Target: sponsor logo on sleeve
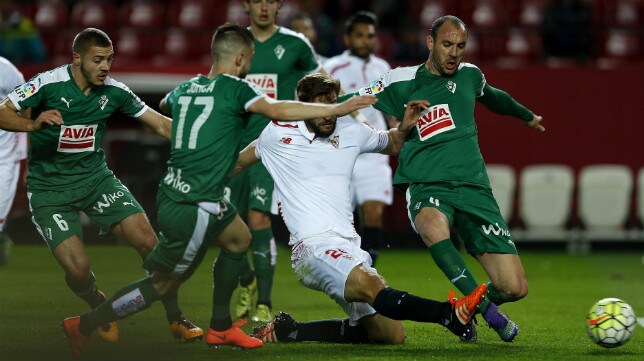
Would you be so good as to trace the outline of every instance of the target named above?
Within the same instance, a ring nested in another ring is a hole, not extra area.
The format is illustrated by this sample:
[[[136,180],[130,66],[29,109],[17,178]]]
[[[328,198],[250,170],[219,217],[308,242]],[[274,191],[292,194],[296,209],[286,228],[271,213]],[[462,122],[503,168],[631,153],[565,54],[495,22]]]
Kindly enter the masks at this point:
[[[277,74],[248,74],[245,79],[256,85],[266,93],[270,98],[277,99],[277,91],[278,81]]]
[[[384,82],[381,80],[383,79],[379,79],[374,81],[368,85],[364,87],[359,90],[359,95],[374,95],[380,93],[384,88]]]
[[[440,105],[432,106],[421,113],[417,125],[420,140],[423,141],[444,132],[455,129],[455,125],[450,112],[448,104],[438,104]]]
[[[38,89],[34,83],[32,82],[28,82],[14,89],[17,95],[20,99],[25,99],[30,96],[36,93]]]
[[[92,124],[90,125],[61,125],[60,136],[59,134],[58,152],[69,153],[77,153],[95,150],[95,137],[98,124]]]

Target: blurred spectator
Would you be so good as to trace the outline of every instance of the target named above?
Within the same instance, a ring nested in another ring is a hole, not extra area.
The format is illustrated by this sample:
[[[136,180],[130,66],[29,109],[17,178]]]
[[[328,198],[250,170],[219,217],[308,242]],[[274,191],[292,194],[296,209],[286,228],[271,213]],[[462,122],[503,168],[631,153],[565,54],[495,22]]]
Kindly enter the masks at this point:
[[[289,28],[294,31],[302,33],[313,45],[317,50],[317,32],[310,16],[306,13],[297,13],[291,18]],[[316,56],[320,64],[323,64],[328,58],[316,52]]]
[[[546,7],[543,18],[542,29],[543,50],[546,56],[563,57],[573,58],[579,61],[583,61],[592,56],[592,49],[593,39],[592,32],[593,8],[582,0],[554,0]]]
[[[396,37],[397,40],[394,45],[389,58],[393,61],[402,63],[417,64],[424,62],[429,56],[428,50],[426,42],[426,37],[419,35],[423,33],[413,21],[404,21],[400,28],[397,30]]]
[[[42,63],[45,59],[45,49],[41,37],[31,20],[21,14],[16,4],[13,0],[0,0],[0,55],[17,64],[24,63]]]

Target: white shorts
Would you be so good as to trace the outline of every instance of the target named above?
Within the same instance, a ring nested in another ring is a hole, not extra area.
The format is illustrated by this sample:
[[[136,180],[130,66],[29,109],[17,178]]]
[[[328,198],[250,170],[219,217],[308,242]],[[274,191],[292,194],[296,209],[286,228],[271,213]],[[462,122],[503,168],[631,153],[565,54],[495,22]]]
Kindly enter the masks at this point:
[[[362,264],[372,272],[377,273],[375,269],[370,267],[372,261],[368,253],[360,249],[359,240],[355,242],[336,236],[310,238],[299,242],[294,245],[291,259],[293,268],[299,281],[309,288],[323,292],[341,306],[350,319],[350,325],[356,326],[359,320],[377,312],[368,303],[358,302],[349,302],[345,300],[344,295],[345,286],[349,273],[357,266]]]
[[[392,170],[389,164],[389,157],[381,154],[362,154],[357,158],[352,175],[351,182],[352,201],[354,207],[361,205],[367,201],[379,201],[391,206],[393,201]]]
[[[0,163],[0,231],[3,231],[7,217],[12,206],[16,191],[20,175],[20,162],[3,163]]]

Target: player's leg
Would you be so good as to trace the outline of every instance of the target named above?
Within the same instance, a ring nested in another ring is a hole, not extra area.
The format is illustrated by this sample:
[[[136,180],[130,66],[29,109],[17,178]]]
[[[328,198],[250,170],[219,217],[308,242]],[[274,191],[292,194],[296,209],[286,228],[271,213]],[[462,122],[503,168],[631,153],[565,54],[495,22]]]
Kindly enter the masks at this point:
[[[455,210],[450,201],[452,195],[450,190],[446,191],[440,187],[417,184],[411,186],[407,191],[408,210],[412,224],[428,248],[433,260],[449,280],[464,294],[469,294],[479,285],[460,253],[453,244],[450,238],[450,227]]]
[[[370,200],[361,204],[361,216],[362,224],[361,235],[362,241],[361,248],[370,254],[372,261],[372,265],[375,265],[382,247],[384,237],[383,236],[383,226],[382,221],[384,210],[386,204],[382,202]]]
[[[351,185],[353,197],[356,203],[360,205],[360,212],[361,228],[359,232],[362,239],[361,248],[369,253],[372,259],[372,266],[375,266],[379,254],[384,242],[383,227],[383,215],[385,207],[392,204],[393,200],[392,172],[388,162],[389,157],[384,155],[374,154],[368,154],[360,156],[357,160],[352,174]]]
[[[66,283],[71,290],[92,308],[105,301],[105,294],[98,289],[95,276],[90,267],[90,260],[82,241],[82,228],[78,214],[75,209],[82,208],[82,201],[91,191],[91,186],[87,186],[69,191],[61,191],[29,192],[28,195],[30,208],[32,212],[32,219],[38,232],[45,241],[59,264],[64,269]],[[103,324],[98,331],[101,337],[106,341],[113,342],[117,341],[119,337],[119,332],[116,324]]]
[[[239,278],[239,289],[235,306],[234,315],[236,319],[250,318],[250,314],[257,291],[257,284],[254,271],[251,265],[248,254],[246,253],[243,260]],[[228,185],[224,191],[224,199],[234,205],[237,209],[238,213],[243,220],[248,220],[248,205],[250,193],[249,184],[249,172],[247,171],[232,178]]]
[[[250,244],[250,232],[245,224],[241,219],[232,205],[222,202],[226,205],[213,232],[218,234],[216,244],[222,249],[213,266],[213,293],[212,312],[209,329],[206,334],[206,343],[210,346],[229,345],[247,348],[256,348],[262,346],[262,341],[248,336],[239,328],[239,324],[233,324],[230,309],[230,303],[232,295],[238,283],[239,275],[243,265],[243,258]]]
[[[9,212],[12,206],[16,193],[16,189],[20,175],[20,162],[14,162],[4,163],[0,162],[0,266],[4,265],[9,261],[12,245],[12,241],[9,236],[4,230]]]
[[[248,227],[251,231],[252,241],[251,245],[255,275],[257,282],[257,307],[251,319],[255,322],[267,322],[273,320],[272,309],[272,299],[271,294],[277,255],[277,251],[271,225],[271,212],[274,184],[270,175],[262,164],[258,163],[249,170],[249,183],[251,192],[249,198]]]
[[[116,178],[112,176],[104,179],[95,189],[96,199],[90,203],[86,213],[101,226],[103,234],[109,232],[131,244],[144,260],[150,254],[158,242],[157,237],[143,209],[128,189]],[[188,342],[203,337],[203,331],[185,318],[179,304],[177,295],[168,295],[163,301],[167,319],[173,336],[183,339]],[[102,204],[108,206],[103,206],[100,212],[96,210]],[[106,198],[105,195],[111,195]]]
[[[460,233],[466,241],[465,245],[468,253],[476,256],[491,280],[489,284],[489,301],[481,306],[481,312],[487,324],[497,332],[502,340],[509,342],[513,340],[519,330],[516,324],[504,313],[499,310],[498,304],[523,298],[529,292],[523,268],[509,230],[502,217],[490,190],[479,187],[463,187],[462,192],[466,203],[457,217]]]
[[[271,227],[270,214],[263,212],[250,209],[249,213],[248,222],[252,239],[252,246],[253,262],[257,287],[257,306],[254,314],[251,319],[255,322],[267,322],[273,320],[272,309],[272,300],[271,295],[277,255],[276,246]]]

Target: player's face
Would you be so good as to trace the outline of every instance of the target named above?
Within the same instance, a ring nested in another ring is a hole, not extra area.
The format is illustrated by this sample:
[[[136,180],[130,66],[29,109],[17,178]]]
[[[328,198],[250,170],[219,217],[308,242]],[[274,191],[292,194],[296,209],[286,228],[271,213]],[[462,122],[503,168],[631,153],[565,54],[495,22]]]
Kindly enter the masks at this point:
[[[312,42],[315,42],[317,34],[311,20],[309,19],[296,19],[291,22],[291,30],[301,33],[308,39]]]
[[[266,28],[275,25],[277,13],[282,4],[280,0],[246,0],[244,4],[246,10],[250,16],[251,24],[260,28]]]
[[[367,58],[374,52],[376,45],[376,39],[375,28],[373,25],[364,23],[356,23],[353,28],[352,32],[348,35],[344,35],[344,42],[352,55],[362,58]]]
[[[92,46],[85,54],[81,55],[76,54],[80,60],[80,70],[83,77],[86,82],[94,86],[100,86],[104,84],[110,69],[114,56],[113,47],[107,47],[107,48]]]
[[[318,138],[325,138],[330,136],[335,130],[336,126],[337,116],[329,116],[331,117],[317,118],[305,120],[308,129],[315,134]],[[335,104],[337,101],[337,94],[329,94],[316,97],[313,101],[313,103],[331,104]]]
[[[462,60],[464,55],[467,38],[467,31],[463,28],[447,20],[438,30],[434,40],[430,35],[427,39],[427,44],[430,51],[430,72],[442,76],[451,76],[457,71],[458,67]]]

